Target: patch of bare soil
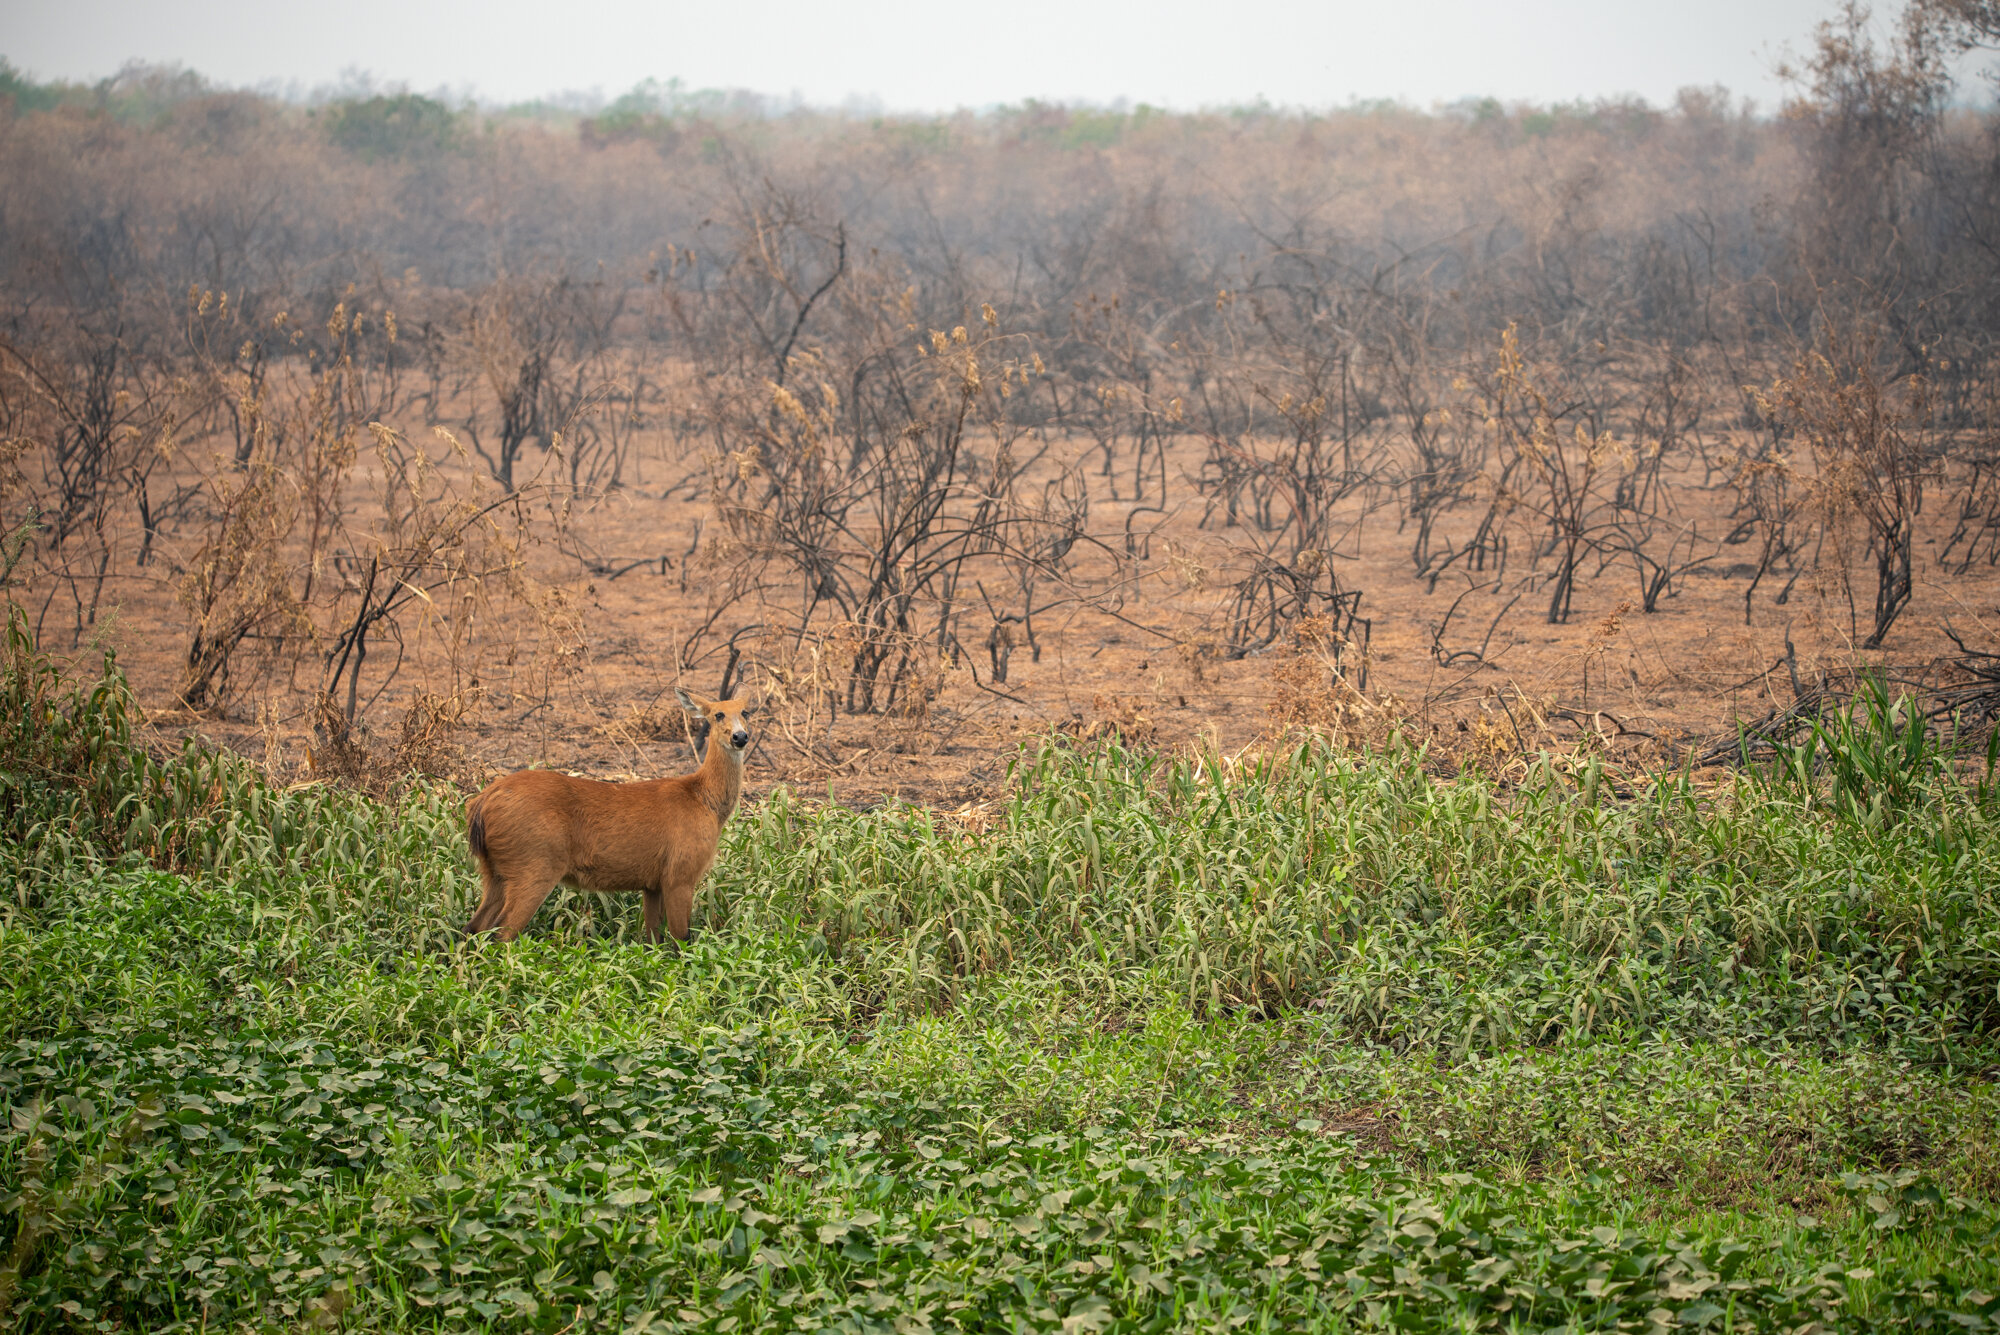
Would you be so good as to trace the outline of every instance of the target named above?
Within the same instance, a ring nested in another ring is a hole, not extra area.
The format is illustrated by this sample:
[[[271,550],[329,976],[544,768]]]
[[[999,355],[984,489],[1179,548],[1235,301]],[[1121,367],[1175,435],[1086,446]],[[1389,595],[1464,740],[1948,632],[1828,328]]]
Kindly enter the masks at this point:
[[[1526,559],[1498,580],[1488,572],[1416,579],[1409,541],[1383,497],[1350,501],[1333,561],[1340,587],[1360,591],[1359,620],[1340,643],[1309,626],[1260,652],[1230,659],[1215,630],[1261,535],[1206,512],[1193,482],[1202,458],[1194,441],[1171,448],[1166,494],[1133,499],[1087,460],[1084,442],[1056,442],[1045,468],[1084,467],[1093,532],[1132,535],[1128,557],[1088,556],[1073,567],[1079,596],[1032,626],[980,624],[987,610],[968,607],[959,639],[977,649],[941,662],[931,689],[894,714],[850,714],[802,704],[814,654],[837,654],[834,643],[787,642],[758,608],[715,605],[730,562],[698,464],[659,441],[637,451],[626,483],[593,500],[570,500],[563,533],[528,545],[535,591],[526,604],[493,599],[488,610],[418,609],[422,616],[500,618],[456,637],[458,655],[390,639],[362,678],[357,726],[347,731],[314,705],[314,671],[275,657],[219,704],[196,712],[176,698],[190,649],[173,557],[114,576],[95,625],[70,635],[60,589],[13,589],[52,647],[115,647],[161,743],[192,732],[248,755],[282,778],[320,773],[363,780],[413,768],[472,781],[537,764],[615,779],[690,769],[696,741],[672,700],[677,682],[713,694],[724,674],[769,702],[749,768],[752,796],[781,784],[859,806],[892,799],[958,809],[1000,795],[1019,746],[1050,734],[1169,750],[1207,744],[1230,753],[1303,726],[1361,743],[1382,740],[1392,726],[1431,744],[1441,763],[1499,763],[1535,747],[1584,744],[1644,765],[1676,760],[1692,741],[1783,705],[1825,673],[1870,662],[1917,669],[1954,652],[1946,627],[1990,645],[2000,618],[2000,572],[1987,565],[1955,577],[1919,555],[1914,597],[1881,650],[1863,653],[1870,571],[1799,579],[1779,604],[1780,580],[1767,579],[1745,609],[1751,557],[1723,544],[1644,614],[1638,572],[1627,564],[1584,565],[1567,621],[1552,625]],[[1675,520],[1707,533],[1728,532],[1731,493],[1682,480]],[[1477,516],[1469,503],[1440,522],[1431,541],[1463,540]]]

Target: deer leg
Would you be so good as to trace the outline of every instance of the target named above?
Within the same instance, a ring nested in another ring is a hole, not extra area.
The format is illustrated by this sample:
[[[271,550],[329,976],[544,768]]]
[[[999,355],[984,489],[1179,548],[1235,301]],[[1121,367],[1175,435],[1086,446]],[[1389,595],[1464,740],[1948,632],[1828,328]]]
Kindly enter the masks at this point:
[[[668,930],[677,940],[686,941],[690,938],[689,924],[695,888],[699,877],[676,878],[665,886],[663,897]]]
[[[504,911],[505,901],[504,885],[485,859],[481,859],[479,867],[483,889],[482,898],[466,929],[466,935],[471,936],[477,935],[491,928]]]
[[[660,942],[664,906],[663,902],[664,896],[660,887],[654,886],[643,889],[645,938],[649,942]]]
[[[527,871],[508,876],[510,888],[505,892],[505,902],[497,918],[497,938],[504,942],[516,939],[554,888],[563,873],[562,865],[558,863],[537,866]]]

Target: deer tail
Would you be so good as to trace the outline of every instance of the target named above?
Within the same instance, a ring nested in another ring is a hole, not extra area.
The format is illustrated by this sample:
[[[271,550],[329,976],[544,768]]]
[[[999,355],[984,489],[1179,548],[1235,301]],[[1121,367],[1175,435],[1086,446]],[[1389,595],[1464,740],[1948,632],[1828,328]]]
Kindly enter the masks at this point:
[[[482,863],[486,861],[487,851],[485,822],[482,802],[475,798],[469,807],[469,816],[468,839],[471,853],[476,860]]]

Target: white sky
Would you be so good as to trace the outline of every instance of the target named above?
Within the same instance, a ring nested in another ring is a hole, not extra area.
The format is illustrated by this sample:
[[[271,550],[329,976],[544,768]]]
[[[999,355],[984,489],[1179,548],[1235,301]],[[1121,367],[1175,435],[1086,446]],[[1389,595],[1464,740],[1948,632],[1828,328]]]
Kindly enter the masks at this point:
[[[1771,69],[1787,48],[1804,50],[1813,25],[1833,12],[1833,0],[1542,0],[1522,5],[1493,0],[1154,0],[1149,4],[1048,0],[983,5],[945,0],[794,0],[693,4],[672,0],[293,0],[0,0],[0,54],[39,78],[97,79],[133,59],[182,64],[227,85],[323,86],[356,69],[424,92],[443,87],[490,102],[523,100],[571,89],[618,94],[646,77],[682,79],[689,87],[744,88],[822,105],[872,101],[889,110],[945,110],[1026,99],[1146,102],[1182,109],[1255,100],[1310,108],[1386,96],[1424,107],[1473,95],[1543,102],[1636,93],[1659,105],[1685,85],[1722,84],[1772,110],[1783,92]]]

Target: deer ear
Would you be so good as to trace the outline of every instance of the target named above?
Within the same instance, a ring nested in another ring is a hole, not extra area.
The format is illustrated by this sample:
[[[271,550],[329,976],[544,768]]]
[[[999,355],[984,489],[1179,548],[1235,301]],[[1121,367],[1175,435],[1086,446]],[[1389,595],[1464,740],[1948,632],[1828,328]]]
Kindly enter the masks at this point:
[[[699,714],[706,712],[703,706],[683,688],[675,687],[675,695],[680,705],[687,712]]]

